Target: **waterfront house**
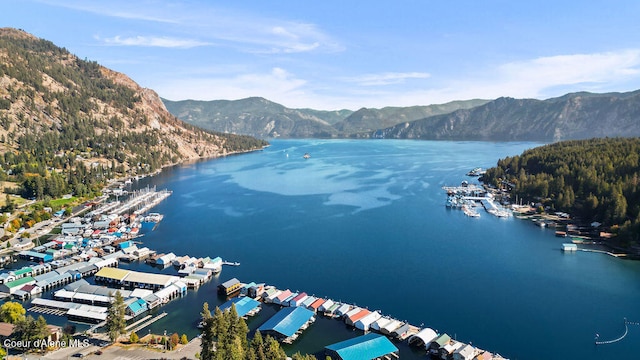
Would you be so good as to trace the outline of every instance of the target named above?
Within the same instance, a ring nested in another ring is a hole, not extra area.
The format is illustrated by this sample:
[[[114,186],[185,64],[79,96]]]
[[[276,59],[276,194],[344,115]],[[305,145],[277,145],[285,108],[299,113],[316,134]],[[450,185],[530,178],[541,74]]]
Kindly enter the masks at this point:
[[[281,341],[290,342],[296,338],[300,331],[304,330],[311,323],[315,320],[313,312],[303,307],[291,307],[287,308],[284,308],[269,319],[257,329],[263,334],[267,334]]]
[[[232,294],[237,291],[242,287],[242,283],[236,278],[233,278],[223,283],[218,286],[218,291],[222,294],[227,295],[227,296]]]
[[[386,359],[399,358],[399,350],[386,337],[378,334],[370,333],[365,335],[350,339],[330,345],[325,348],[326,355],[335,360],[350,360],[373,359]]]

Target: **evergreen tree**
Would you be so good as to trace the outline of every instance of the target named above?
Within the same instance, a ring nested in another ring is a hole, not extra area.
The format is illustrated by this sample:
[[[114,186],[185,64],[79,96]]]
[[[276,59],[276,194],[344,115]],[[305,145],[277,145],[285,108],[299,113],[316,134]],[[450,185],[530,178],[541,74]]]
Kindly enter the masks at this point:
[[[209,309],[207,301],[203,305],[203,309],[201,313],[202,320],[201,337],[201,345],[200,360],[210,360],[214,359],[215,335],[214,326],[214,322]]]
[[[125,308],[124,300],[120,292],[121,291],[116,291],[115,295],[108,309],[106,321],[106,326],[109,337],[112,342],[116,342],[119,336],[125,333],[126,322],[125,317]]]

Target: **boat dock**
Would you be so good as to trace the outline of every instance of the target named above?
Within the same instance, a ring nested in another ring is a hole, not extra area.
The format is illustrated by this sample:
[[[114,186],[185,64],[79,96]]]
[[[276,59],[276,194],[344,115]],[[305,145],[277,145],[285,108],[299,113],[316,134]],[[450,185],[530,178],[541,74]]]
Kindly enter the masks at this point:
[[[143,189],[132,192],[127,202],[123,203],[116,207],[110,209],[109,213],[114,214],[122,214],[130,212],[133,210],[135,214],[141,214],[149,210],[171,195],[172,191],[166,190],[156,191],[155,187],[148,187]]]

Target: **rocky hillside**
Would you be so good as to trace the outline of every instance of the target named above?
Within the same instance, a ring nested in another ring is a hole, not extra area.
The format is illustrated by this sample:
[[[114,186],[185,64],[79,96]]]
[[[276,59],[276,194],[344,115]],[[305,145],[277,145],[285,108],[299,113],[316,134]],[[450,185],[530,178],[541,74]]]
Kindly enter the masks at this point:
[[[347,110],[337,111],[326,111],[289,109],[279,104],[257,97],[231,101],[224,100],[204,101],[187,100],[183,101],[163,100],[168,110],[173,114],[194,125],[215,131],[237,134],[243,134],[263,138],[286,137],[335,137],[338,133],[331,125],[331,121],[335,122],[352,112]]]
[[[640,136],[640,91],[625,93],[594,94],[585,92],[568,94],[561,97],[544,100],[501,98],[470,109],[458,110],[448,114],[429,117],[416,121],[403,123],[371,133],[371,137],[384,138],[430,139],[451,140],[479,140],[502,141],[520,140],[549,142],[574,139],[584,139],[598,137],[629,137]]]
[[[486,103],[489,100],[458,101],[440,105],[405,107],[386,107],[382,109],[361,109],[355,112],[349,110],[327,111],[308,109],[291,109],[262,98],[253,97],[234,101],[221,100],[207,101],[197,101],[191,100],[177,101],[163,100],[171,113],[194,125],[216,131],[250,135],[262,138],[277,137],[303,138],[308,137],[368,137],[372,130],[384,128],[403,122],[417,120],[428,116],[447,113],[460,109],[466,109]]]
[[[340,122],[333,125],[342,135],[349,136],[369,137],[369,132],[402,123],[437,115],[450,113],[460,109],[469,109],[486,103],[490,100],[475,99],[466,101],[456,101],[443,104],[439,104],[424,106],[400,107],[386,107],[379,109],[363,108],[355,112]]]
[[[86,178],[76,181],[96,185],[101,181],[96,178],[112,177],[151,172],[164,166],[192,159],[220,156],[234,152],[261,148],[266,143],[250,138],[209,132],[185,123],[168,112],[158,95],[152,90],[142,88],[125,75],[106,68],[94,62],[83,60],[48,41],[37,38],[21,30],[2,28],[0,32],[0,152],[4,157],[2,177],[12,176],[11,180],[20,182],[28,180],[48,181],[54,176],[71,171],[75,173],[87,173]]]

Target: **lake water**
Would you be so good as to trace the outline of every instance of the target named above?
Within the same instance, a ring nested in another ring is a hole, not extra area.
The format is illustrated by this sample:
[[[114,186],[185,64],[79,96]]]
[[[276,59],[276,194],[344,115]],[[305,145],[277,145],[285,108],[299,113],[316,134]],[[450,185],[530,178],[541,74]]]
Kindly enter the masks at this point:
[[[353,303],[419,325],[427,326],[463,341],[512,359],[607,359],[634,358],[640,351],[640,326],[630,325],[628,337],[617,344],[594,346],[594,337],[597,332],[603,340],[617,337],[624,332],[623,318],[640,321],[640,264],[593,253],[564,254],[560,250],[562,239],[524,220],[495,218],[482,210],[480,219],[468,218],[460,211],[445,208],[446,195],[440,187],[459,184],[471,168],[494,166],[499,158],[516,155],[538,143],[321,140],[276,140],[266,150],[170,168],[155,177],[140,180],[137,186],[154,185],[172,190],[174,194],[153,210],[166,215],[156,230],[142,237],[144,244],[157,251],[196,256],[220,256],[226,260],[242,262],[240,267],[225,267],[217,279],[160,309],[170,314],[152,326],[152,332],[175,331],[193,336],[203,301],[208,301],[211,307],[224,301],[215,294],[215,285],[234,276],[244,282],[261,282]],[[333,342],[360,335],[335,320],[319,319],[288,351],[316,353]],[[250,328],[256,328],[276,309],[266,308],[258,318],[249,321]],[[402,359],[424,358],[423,353],[400,346]],[[148,269],[147,265],[132,264],[133,268]],[[307,152],[312,158],[302,159]]]

